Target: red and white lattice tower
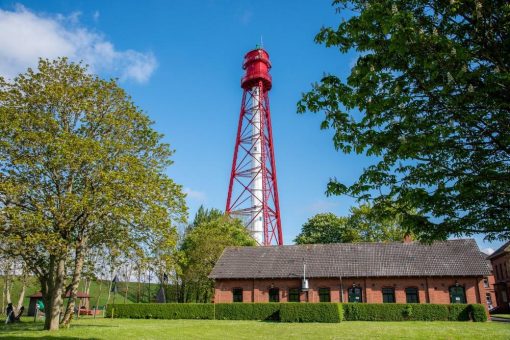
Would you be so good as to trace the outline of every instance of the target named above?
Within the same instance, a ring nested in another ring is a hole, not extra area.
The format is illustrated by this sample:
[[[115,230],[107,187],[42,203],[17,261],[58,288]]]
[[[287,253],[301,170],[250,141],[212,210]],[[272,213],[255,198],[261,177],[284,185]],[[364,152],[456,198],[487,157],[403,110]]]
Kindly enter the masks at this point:
[[[243,66],[245,73],[241,80],[241,85],[243,92],[229,186],[226,207],[227,213],[244,221],[246,226],[259,245],[282,245],[283,243],[279,204],[275,161],[268,93],[272,86],[272,79],[269,73],[271,66],[268,53],[263,48],[256,48],[245,55]]]

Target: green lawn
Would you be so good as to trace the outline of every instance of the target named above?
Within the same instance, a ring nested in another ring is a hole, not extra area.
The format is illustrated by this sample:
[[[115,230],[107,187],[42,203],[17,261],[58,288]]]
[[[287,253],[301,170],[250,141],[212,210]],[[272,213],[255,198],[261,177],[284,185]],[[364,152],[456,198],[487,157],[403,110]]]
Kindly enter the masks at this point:
[[[70,329],[50,333],[41,330],[43,324],[27,322],[20,324],[0,326],[0,337],[15,339],[30,338],[34,337],[50,339],[56,338],[71,339],[85,338],[90,339],[186,339],[190,338],[207,339],[251,339],[255,338],[270,339],[286,339],[290,338],[301,339],[397,339],[510,339],[510,324],[491,322],[483,323],[461,322],[343,322],[339,324],[324,324],[312,323],[306,324],[247,321],[179,320],[156,320],[100,319],[81,319],[74,322]]]
[[[510,314],[492,314],[491,316],[499,318],[510,319]]]

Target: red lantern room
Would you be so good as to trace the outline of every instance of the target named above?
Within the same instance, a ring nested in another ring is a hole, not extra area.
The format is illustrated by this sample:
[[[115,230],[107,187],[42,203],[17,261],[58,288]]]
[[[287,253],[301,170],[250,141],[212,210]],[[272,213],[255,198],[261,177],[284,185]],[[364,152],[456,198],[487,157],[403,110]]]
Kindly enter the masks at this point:
[[[247,53],[244,58],[243,67],[245,71],[245,75],[241,78],[241,87],[246,90],[247,90],[257,85],[260,80],[262,80],[264,84],[264,88],[268,91],[272,88],[272,79],[269,73],[269,69],[271,68],[271,63],[269,59],[269,54],[263,49],[259,47]]]

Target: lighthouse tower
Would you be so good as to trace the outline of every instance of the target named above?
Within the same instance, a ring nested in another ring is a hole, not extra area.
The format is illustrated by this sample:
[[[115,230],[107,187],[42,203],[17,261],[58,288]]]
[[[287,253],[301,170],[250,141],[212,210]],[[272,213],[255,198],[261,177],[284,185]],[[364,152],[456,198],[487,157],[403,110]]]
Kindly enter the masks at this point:
[[[241,85],[243,92],[228,192],[226,207],[226,212],[232,216],[241,219],[259,245],[283,245],[274,151],[268,93],[272,86],[272,79],[269,73],[271,66],[268,53],[263,49],[259,47],[245,54],[243,66],[245,73],[241,80]]]

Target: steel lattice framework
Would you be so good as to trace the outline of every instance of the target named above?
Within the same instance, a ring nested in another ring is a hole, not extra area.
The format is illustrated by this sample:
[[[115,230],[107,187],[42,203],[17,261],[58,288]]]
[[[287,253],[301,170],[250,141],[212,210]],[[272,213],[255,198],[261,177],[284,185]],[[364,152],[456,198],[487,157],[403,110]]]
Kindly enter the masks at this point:
[[[272,79],[268,72],[271,67],[268,53],[261,48],[248,52],[245,56],[243,67],[246,71],[241,81],[243,92],[228,192],[226,207],[227,213],[242,220],[250,231],[259,245],[282,245],[283,243],[279,204],[277,181],[268,92],[272,85]]]

